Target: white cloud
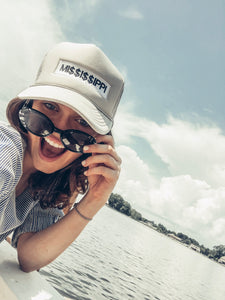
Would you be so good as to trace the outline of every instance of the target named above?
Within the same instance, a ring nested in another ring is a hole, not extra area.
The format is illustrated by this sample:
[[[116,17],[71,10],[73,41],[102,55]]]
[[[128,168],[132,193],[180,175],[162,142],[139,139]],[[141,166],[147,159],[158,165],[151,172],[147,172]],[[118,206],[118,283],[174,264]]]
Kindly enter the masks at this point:
[[[55,44],[63,39],[63,35],[57,22],[51,14],[51,8],[48,1],[40,0],[41,1],[30,0],[29,3],[25,0],[18,1],[16,0],[6,1],[1,3],[0,20],[0,26],[1,52],[0,56],[1,80],[1,90],[0,95],[1,103],[5,103],[14,96],[21,90],[33,82],[42,59],[47,50]]]
[[[122,175],[116,188],[126,200],[130,202],[147,217],[147,212],[157,214],[168,220],[168,228],[173,230],[185,232],[194,238],[207,245],[211,246],[225,242],[224,234],[225,230],[225,190],[224,186],[225,178],[225,137],[219,128],[214,126],[195,124],[170,117],[166,123],[161,125],[137,117],[128,112],[122,107],[118,113],[115,131],[116,139],[118,144],[127,144],[126,148],[119,146],[118,150],[123,159],[123,168]],[[165,163],[165,167],[170,170],[170,176],[161,178],[158,182],[151,172],[153,168],[142,161],[135,151],[131,151],[128,146],[136,137],[141,138],[148,143],[158,157]],[[169,226],[170,222],[176,224],[175,229]]]
[[[225,138],[220,129],[214,125],[209,126],[205,124],[201,125],[188,122],[170,117],[168,118],[167,123],[160,125],[154,122],[138,117],[126,112],[121,108],[118,113],[115,125],[115,134],[118,142],[122,144],[132,139],[132,137],[139,137],[143,138],[166,165],[173,176],[188,174],[192,176],[193,178],[202,180],[215,187],[219,187],[225,183]],[[116,131],[120,134],[116,135]]]
[[[133,7],[131,7],[127,8],[127,9],[123,11],[119,11],[119,15],[126,18],[136,20],[140,20],[144,18],[142,13],[140,11]]]
[[[123,167],[121,171],[120,179],[116,187],[116,192],[122,195],[126,199],[135,207],[140,207],[144,208],[147,203],[144,201],[147,200],[146,194],[148,194],[149,189],[154,187],[157,184],[151,173],[148,165],[142,161],[138,155],[134,150],[129,147],[120,145],[117,149],[119,154],[122,159]]]
[[[186,232],[194,232],[195,236],[199,240],[214,245],[218,243],[225,243],[224,235],[222,235],[222,229],[225,230],[225,223],[221,221],[225,221],[224,212],[225,214],[225,188],[214,189],[204,182],[197,180],[195,180],[188,175],[180,176],[164,178],[161,181],[159,189],[154,189],[149,191],[149,205],[154,212],[165,217],[169,220],[171,220],[177,225],[177,229],[183,230],[184,228]],[[214,227],[218,228],[217,220],[220,220],[220,230],[213,230]]]
[[[102,2],[104,0],[75,0],[77,1],[64,0],[62,4],[63,10],[62,9],[62,14],[60,16],[60,23],[67,23],[71,25],[70,21],[73,20],[73,24],[78,24],[81,22],[82,25],[82,20],[84,17],[86,22],[92,22],[95,15],[98,11],[97,9]],[[76,34],[76,30],[74,30],[73,33]]]
[[[190,174],[194,178],[202,180],[215,187],[218,187],[224,184],[225,180],[225,137],[217,126],[212,126],[193,124],[169,117],[167,124],[160,125],[154,124],[149,125],[145,123],[146,128],[143,128],[142,136],[147,140],[148,140],[156,154],[167,164],[172,175]],[[146,130],[148,130],[148,134],[146,136]]]
[[[209,232],[210,236],[223,236],[225,231],[225,219],[223,218],[219,218],[214,221],[212,225],[213,225],[212,228],[209,228]],[[225,240],[223,239],[221,243],[221,244],[225,244]]]

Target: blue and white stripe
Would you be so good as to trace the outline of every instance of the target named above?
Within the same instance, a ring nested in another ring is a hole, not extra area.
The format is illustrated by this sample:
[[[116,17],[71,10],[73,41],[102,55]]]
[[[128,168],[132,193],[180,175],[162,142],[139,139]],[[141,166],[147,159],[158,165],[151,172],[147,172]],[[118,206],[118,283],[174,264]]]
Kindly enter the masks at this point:
[[[36,232],[42,230],[58,220],[64,214],[58,209],[50,209],[42,210],[38,202],[33,201],[28,189],[23,192],[20,196],[16,198],[15,190],[22,174],[23,162],[23,158],[25,146],[21,136],[18,132],[5,122],[0,122],[0,242],[4,240],[7,236],[17,228],[14,234],[13,243],[15,247],[20,234],[26,232]]]

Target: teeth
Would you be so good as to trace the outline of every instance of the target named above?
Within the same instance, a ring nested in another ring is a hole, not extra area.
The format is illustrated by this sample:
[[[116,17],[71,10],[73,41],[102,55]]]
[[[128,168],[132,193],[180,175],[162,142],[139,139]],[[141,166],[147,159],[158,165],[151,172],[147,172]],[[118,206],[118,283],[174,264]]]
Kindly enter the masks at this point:
[[[56,143],[47,137],[44,137],[44,140],[50,145],[56,148],[61,148],[61,149],[65,147],[61,144]]]

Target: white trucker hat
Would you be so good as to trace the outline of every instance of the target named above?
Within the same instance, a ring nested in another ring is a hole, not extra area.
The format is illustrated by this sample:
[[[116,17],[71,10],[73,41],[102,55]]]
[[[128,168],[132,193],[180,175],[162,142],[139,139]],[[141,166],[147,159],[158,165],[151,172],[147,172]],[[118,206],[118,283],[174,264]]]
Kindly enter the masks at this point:
[[[48,52],[44,58],[39,70],[34,84],[21,92],[16,98],[23,99],[44,100],[53,101],[67,106],[74,110],[85,119],[92,128],[100,134],[107,134],[111,129],[113,125],[113,120],[121,97],[123,92],[124,85],[124,81],[121,74],[101,50],[93,44],[81,44],[65,42],[56,45],[53,49]]]

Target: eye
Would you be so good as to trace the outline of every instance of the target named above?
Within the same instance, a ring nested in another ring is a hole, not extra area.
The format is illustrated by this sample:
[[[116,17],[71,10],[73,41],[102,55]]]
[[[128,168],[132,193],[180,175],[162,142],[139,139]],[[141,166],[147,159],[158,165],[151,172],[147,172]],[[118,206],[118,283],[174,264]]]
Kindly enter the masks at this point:
[[[83,119],[77,119],[77,121],[81,126],[85,127],[89,127],[89,124]]]
[[[57,106],[52,103],[43,103],[45,107],[49,110],[53,110],[51,111],[55,110],[53,111],[58,111],[57,107],[55,107]]]

